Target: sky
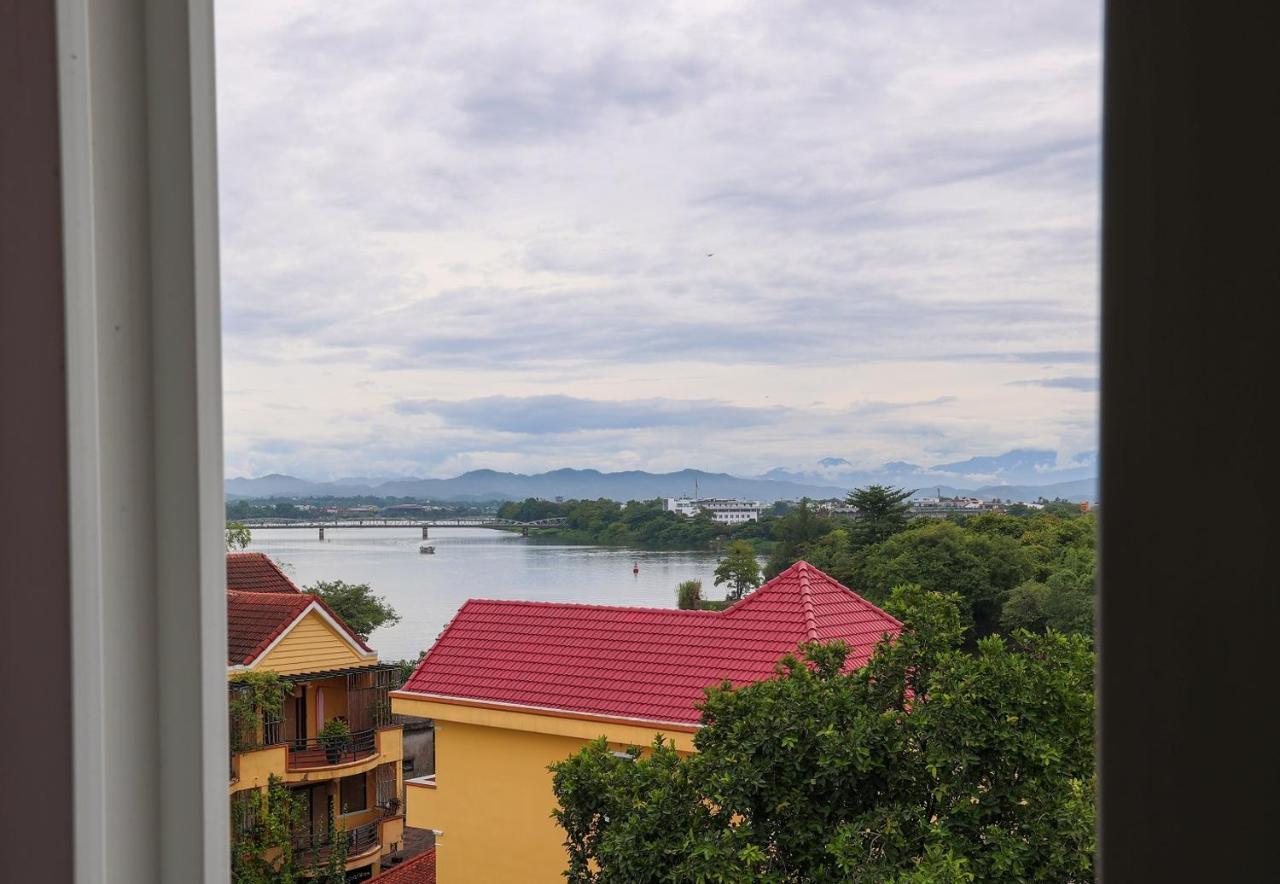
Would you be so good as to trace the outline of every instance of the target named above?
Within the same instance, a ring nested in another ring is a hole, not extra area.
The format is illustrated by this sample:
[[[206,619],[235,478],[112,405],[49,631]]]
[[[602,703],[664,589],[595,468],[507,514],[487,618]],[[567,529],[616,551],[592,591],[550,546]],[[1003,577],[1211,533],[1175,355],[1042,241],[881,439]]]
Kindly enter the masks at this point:
[[[220,0],[216,2],[226,475],[448,477],[476,467],[530,473],[564,467],[665,471],[691,467],[747,475],[839,457],[863,467],[901,459],[926,465],[1020,448],[1055,449],[1062,465],[1097,447],[1100,17],[1099,3],[872,0],[578,4],[561,0],[311,3]]]

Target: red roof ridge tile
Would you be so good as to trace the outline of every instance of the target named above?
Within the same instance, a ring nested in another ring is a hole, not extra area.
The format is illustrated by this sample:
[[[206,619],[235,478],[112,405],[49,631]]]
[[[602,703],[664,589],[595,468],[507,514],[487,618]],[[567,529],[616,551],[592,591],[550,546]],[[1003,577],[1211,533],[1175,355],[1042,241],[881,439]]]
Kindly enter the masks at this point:
[[[459,613],[469,604],[494,604],[524,607],[543,607],[603,610],[613,612],[642,612],[647,613],[658,612],[675,615],[687,615],[696,617],[715,616],[721,615],[725,611],[701,610],[693,610],[655,606],[625,606],[597,603],[563,602],[544,600],[526,600],[483,598],[468,598],[459,609]]]
[[[809,564],[802,560],[795,564],[799,577],[800,589],[807,639],[812,642],[818,640],[818,634],[811,593],[809,569]]]

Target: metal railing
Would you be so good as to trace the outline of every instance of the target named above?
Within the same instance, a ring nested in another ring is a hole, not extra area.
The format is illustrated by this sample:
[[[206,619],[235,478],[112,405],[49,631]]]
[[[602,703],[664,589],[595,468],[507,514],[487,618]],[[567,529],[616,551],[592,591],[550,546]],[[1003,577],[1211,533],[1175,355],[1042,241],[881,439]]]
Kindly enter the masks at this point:
[[[290,740],[287,744],[287,766],[291,769],[314,768],[344,764],[369,758],[377,754],[377,745],[375,729],[357,731],[341,742],[325,737]]]
[[[295,854],[310,855],[310,859],[317,859],[326,854],[332,849],[338,839],[346,839],[347,856],[355,856],[363,853],[380,844],[380,821],[376,819],[368,823],[342,830],[333,830],[329,828],[306,828],[295,831],[291,841]]]

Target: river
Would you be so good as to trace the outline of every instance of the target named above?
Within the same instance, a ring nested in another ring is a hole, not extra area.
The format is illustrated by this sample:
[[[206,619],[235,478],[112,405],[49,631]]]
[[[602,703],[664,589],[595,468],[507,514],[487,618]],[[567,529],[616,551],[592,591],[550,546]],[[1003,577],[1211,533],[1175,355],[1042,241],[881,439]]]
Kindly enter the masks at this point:
[[[415,658],[420,650],[429,648],[452,616],[467,598],[513,599],[659,607],[674,607],[676,586],[683,579],[702,579],[706,598],[723,598],[723,588],[712,587],[717,554],[709,552],[648,551],[559,544],[529,540],[512,533],[487,529],[431,529],[431,539],[422,541],[419,529],[328,529],[322,542],[315,531],[255,529],[249,551],[262,551],[277,561],[300,587],[324,579],[368,584],[401,614],[400,623],[376,630],[368,641],[383,660]],[[435,546],[435,555],[419,554],[419,545],[425,542]]]

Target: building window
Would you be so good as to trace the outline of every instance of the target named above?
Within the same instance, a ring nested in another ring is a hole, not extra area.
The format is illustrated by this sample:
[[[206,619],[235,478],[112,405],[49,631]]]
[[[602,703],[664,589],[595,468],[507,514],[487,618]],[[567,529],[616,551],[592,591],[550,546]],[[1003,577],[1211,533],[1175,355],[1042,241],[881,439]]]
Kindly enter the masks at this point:
[[[340,807],[343,814],[366,810],[368,805],[367,800],[367,775],[362,773],[356,775],[343,778],[340,783]]]

